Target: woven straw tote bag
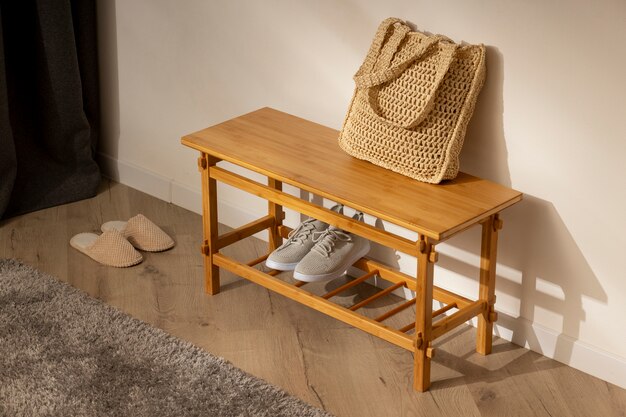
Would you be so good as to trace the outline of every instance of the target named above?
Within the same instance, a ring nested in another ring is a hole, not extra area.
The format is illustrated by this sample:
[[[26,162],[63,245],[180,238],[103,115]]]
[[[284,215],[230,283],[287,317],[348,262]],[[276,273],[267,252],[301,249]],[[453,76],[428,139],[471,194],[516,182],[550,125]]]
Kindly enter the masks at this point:
[[[468,122],[485,78],[485,47],[481,45],[458,45],[442,35],[430,35],[412,31],[401,19],[389,18],[381,23],[364,62],[354,77],[356,88],[339,137],[339,144],[342,149],[353,156],[424,182],[436,183],[457,177],[459,167],[459,156]]]

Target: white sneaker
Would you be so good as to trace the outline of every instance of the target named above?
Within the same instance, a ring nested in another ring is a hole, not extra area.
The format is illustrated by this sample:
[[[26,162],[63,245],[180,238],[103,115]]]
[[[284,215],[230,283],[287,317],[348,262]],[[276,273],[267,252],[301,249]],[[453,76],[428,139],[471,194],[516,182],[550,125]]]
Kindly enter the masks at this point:
[[[268,268],[284,271],[293,271],[296,266],[309,252],[314,245],[313,236],[314,233],[321,233],[328,229],[329,225],[321,221],[314,219],[308,219],[300,224],[298,227],[290,232],[288,239],[279,247],[270,254],[265,263]],[[335,205],[330,209],[336,212],[343,213],[343,205]]]
[[[296,265],[293,276],[297,280],[308,282],[324,281],[334,279],[344,275],[348,268],[358,260],[369,252],[370,248],[369,240],[353,234],[344,231],[335,227],[331,226],[324,231],[313,232],[313,236],[312,240],[317,243],[311,249],[309,253]],[[354,218],[361,220],[363,215],[359,212]]]

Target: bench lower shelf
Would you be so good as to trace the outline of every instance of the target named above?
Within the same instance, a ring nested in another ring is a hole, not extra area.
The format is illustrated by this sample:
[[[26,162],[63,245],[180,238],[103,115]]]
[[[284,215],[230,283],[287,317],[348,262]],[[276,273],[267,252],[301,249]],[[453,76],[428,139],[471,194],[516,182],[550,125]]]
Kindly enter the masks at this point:
[[[402,303],[375,319],[369,318],[355,311],[401,287],[408,288],[404,282],[399,282],[348,308],[329,301],[329,299],[375,275],[379,275],[380,270],[374,270],[324,295],[317,295],[300,288],[307,283],[298,280],[293,284],[254,268],[254,261],[261,262],[266,256],[247,263],[239,262],[220,253],[216,253],[212,256],[214,264],[250,281],[330,316],[405,349],[412,351],[423,344],[423,338],[417,333],[407,334],[415,329],[415,321],[399,329],[391,328],[381,322],[415,304],[415,298]],[[433,323],[433,340],[439,337],[472,318],[485,312],[487,308],[487,303],[481,300],[470,302],[461,297],[455,296],[444,290],[440,290],[446,296],[434,299],[443,303],[449,301],[451,297],[457,297],[464,306],[460,308],[457,301],[446,305],[433,313],[433,318],[439,316],[452,309],[457,309],[456,313],[444,317]],[[355,266],[366,264],[370,261],[366,258],[362,258]]]

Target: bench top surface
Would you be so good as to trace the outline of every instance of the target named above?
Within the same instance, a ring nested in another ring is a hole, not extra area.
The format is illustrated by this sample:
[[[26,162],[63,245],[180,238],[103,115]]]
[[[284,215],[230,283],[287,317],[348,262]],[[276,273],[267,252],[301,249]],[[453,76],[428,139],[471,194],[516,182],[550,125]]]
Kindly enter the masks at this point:
[[[460,172],[456,179],[436,184],[428,184],[404,176],[348,155],[337,145],[338,131],[270,108],[263,108],[183,137],[182,144],[278,180],[388,221],[437,240],[441,240],[521,200],[522,193],[493,182]]]

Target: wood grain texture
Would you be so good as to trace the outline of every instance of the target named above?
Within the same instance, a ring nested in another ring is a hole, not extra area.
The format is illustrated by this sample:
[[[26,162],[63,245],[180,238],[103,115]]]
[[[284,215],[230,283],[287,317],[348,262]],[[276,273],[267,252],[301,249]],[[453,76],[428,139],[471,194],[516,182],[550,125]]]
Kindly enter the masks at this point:
[[[183,137],[182,144],[207,153],[305,190],[341,203],[438,240],[442,240],[476,222],[521,200],[521,193],[498,184],[462,173],[454,180],[435,185],[420,182],[350,156],[341,150],[337,143],[338,131],[270,108],[264,108]]]
[[[331,210],[309,202],[297,197],[281,192],[219,167],[210,169],[210,177],[245,191],[251,194],[292,209],[306,215],[351,232],[358,234],[383,245],[408,253],[413,253],[416,245],[410,240],[374,227],[365,223],[337,213]]]
[[[479,353],[486,355],[491,352],[492,344],[493,322],[490,316],[494,311],[495,298],[497,246],[498,238],[498,231],[501,227],[502,222],[497,215],[493,215],[486,221],[482,223],[481,244],[481,253],[479,283],[479,299],[486,303],[486,307],[478,318],[476,348]]]
[[[284,218],[284,214],[283,207],[273,202],[268,201],[268,214],[274,218],[274,222],[272,226],[269,231],[269,250],[272,251],[279,247],[282,243],[282,238],[279,231],[279,228],[282,224]],[[282,183],[272,178],[268,178],[268,186],[273,189],[278,191],[282,191]]]
[[[417,340],[421,339],[421,343],[416,348],[414,356],[414,376],[413,385],[416,390],[422,392],[426,390],[430,387],[431,379],[431,359],[427,354],[427,350],[432,347],[431,342],[433,340],[432,333],[432,317],[434,270],[434,264],[431,260],[430,254],[434,251],[434,246],[422,237],[421,241],[420,250],[417,254],[417,266],[416,315],[414,323]]]
[[[475,352],[476,329],[463,325],[435,341],[436,355],[431,362],[432,385],[430,391],[420,394],[412,390],[411,353],[224,271],[221,275],[222,293],[212,297],[204,294],[204,267],[197,243],[202,240],[202,222],[200,216],[117,183],[104,183],[97,197],[0,221],[0,256],[18,259],[75,286],[131,315],[229,360],[239,367],[280,387],[312,404],[323,408],[339,417],[446,416],[624,416],[626,390],[615,386],[495,337],[491,355],[483,356]],[[100,265],[69,246],[69,238],[80,232],[98,232],[102,223],[111,220],[125,220],[138,213],[146,215],[175,239],[176,245],[172,250],[161,253],[144,253],[144,262],[132,268],[112,268]],[[267,243],[250,238],[223,249],[226,254],[242,261],[259,257],[267,253]],[[372,295],[375,290],[365,283],[334,297],[335,302],[349,306]],[[396,329],[415,320],[415,309],[409,308],[384,321]],[[388,300],[378,300],[359,311],[374,319],[391,309]],[[347,283],[343,278],[326,283],[307,284],[306,289],[321,295]],[[221,233],[230,230],[220,225]]]
[[[203,243],[201,247],[201,251],[204,256],[205,274],[205,292],[213,295],[219,293],[220,289],[220,285],[219,268],[212,264],[211,260],[211,256],[219,250],[219,244],[217,240],[218,226],[217,200],[216,196],[217,190],[217,186],[216,181],[209,176],[209,168],[216,165],[218,159],[203,152],[198,160],[198,166],[201,174],[202,196],[203,228]]]
[[[317,295],[305,290],[300,289],[280,279],[269,276],[254,268],[241,264],[222,254],[213,254],[213,260],[215,264],[268,289],[333,317],[369,333],[373,334],[406,349],[411,350],[413,346],[413,340],[401,332],[356,313],[352,311],[354,306],[348,310]],[[365,303],[379,295],[375,294],[359,304]]]

